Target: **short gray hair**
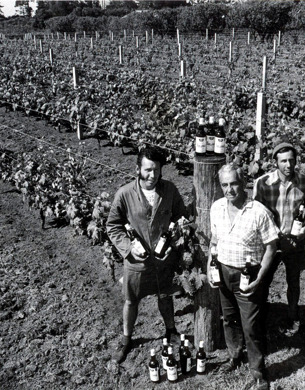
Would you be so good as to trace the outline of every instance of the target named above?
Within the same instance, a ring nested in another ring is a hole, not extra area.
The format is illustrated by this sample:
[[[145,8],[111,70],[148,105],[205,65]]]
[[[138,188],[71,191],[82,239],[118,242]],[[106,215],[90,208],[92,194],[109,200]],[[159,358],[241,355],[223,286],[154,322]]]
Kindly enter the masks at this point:
[[[244,189],[246,186],[246,180],[244,176],[244,173],[241,167],[237,166],[235,163],[231,162],[231,163],[226,164],[221,167],[218,172],[219,181],[221,182],[221,175],[224,173],[235,172],[237,176],[238,180],[243,186]]]

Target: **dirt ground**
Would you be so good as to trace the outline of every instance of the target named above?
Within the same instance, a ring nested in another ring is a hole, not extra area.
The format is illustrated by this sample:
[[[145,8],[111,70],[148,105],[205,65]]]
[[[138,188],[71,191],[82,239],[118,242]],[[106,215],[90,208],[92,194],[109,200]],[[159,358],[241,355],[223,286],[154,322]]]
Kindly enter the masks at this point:
[[[122,309],[123,303],[119,279],[122,274],[122,267],[119,263],[116,268],[116,282],[112,281],[101,261],[101,247],[91,245],[90,240],[84,236],[76,236],[70,226],[54,227],[51,219],[47,220],[46,228],[42,229],[38,211],[29,209],[13,186],[0,180],[0,390],[16,390],[133,389],[188,389],[243,389],[250,379],[247,364],[234,373],[224,376],[219,368],[227,357],[225,348],[208,354],[207,374],[199,377],[193,367],[190,376],[184,377],[180,374],[178,383],[170,386],[163,371],[160,384],[154,385],[149,382],[148,370],[149,350],[155,347],[159,361],[164,328],[157,306],[155,297],[145,298],[141,304],[134,335],[136,346],[120,366],[115,365],[111,360],[112,353],[118,344],[122,331]],[[266,363],[272,389],[305,389],[305,350],[304,325],[296,336],[287,338],[277,333],[276,329],[279,321],[286,314],[286,288],[284,268],[281,264],[275,276],[269,299],[271,312],[268,322]],[[60,133],[45,122],[26,117],[21,113],[6,112],[1,108],[0,113],[1,123],[10,127],[0,130],[2,147],[12,150],[32,150],[38,146],[35,139],[15,133],[16,128],[34,137],[41,137],[55,147],[69,147],[89,151],[92,157],[132,175],[135,171],[135,154],[124,155],[121,149],[110,146],[105,142],[100,149],[96,140],[87,140],[80,144],[75,134],[66,132]],[[91,193],[95,195],[102,191],[110,192],[111,201],[116,190],[129,179],[123,174],[92,164],[89,185]],[[192,299],[185,297],[175,299],[175,318],[178,330],[193,342],[194,312]],[[191,200],[192,177],[179,175],[176,168],[171,165],[164,168],[164,177],[175,181],[187,204]],[[302,274],[301,319],[304,324],[304,273]],[[176,353],[179,343],[177,339],[173,344]],[[192,349],[193,358],[196,352]]]

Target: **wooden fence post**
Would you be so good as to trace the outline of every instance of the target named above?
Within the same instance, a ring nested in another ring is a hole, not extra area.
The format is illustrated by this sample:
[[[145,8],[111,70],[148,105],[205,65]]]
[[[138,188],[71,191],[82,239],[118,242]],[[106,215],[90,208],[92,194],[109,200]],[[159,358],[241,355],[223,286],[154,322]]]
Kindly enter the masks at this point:
[[[203,271],[206,272],[208,250],[211,236],[210,215],[210,208],[212,203],[223,196],[218,177],[218,169],[227,162],[225,157],[211,156],[196,156],[194,162],[194,173],[195,209],[197,229],[196,234],[199,240],[199,248],[197,255],[203,267]],[[199,341],[203,339],[205,350],[209,352],[214,350],[220,347],[223,339],[223,332],[220,319],[220,305],[218,289],[212,289],[206,280],[201,289],[196,293],[194,303],[195,314],[194,329],[194,345],[199,345]]]
[[[183,79],[186,75],[186,62],[185,60],[181,60],[180,63],[180,75]]]
[[[72,71],[73,75],[73,84],[75,90],[78,86],[79,82],[79,77],[78,72],[76,67],[74,66]]]
[[[50,64],[53,65],[53,50],[51,47],[49,50]]]
[[[123,63],[123,46],[121,45],[119,45],[119,64],[122,65]]]
[[[264,55],[263,62],[263,75],[262,88],[262,92],[258,92],[257,97],[257,101],[256,124],[256,137],[258,141],[256,147],[255,160],[260,160],[263,156],[263,149],[261,146],[261,141],[263,140],[265,131],[266,121],[266,96],[265,92],[266,88],[267,66],[267,59]]]

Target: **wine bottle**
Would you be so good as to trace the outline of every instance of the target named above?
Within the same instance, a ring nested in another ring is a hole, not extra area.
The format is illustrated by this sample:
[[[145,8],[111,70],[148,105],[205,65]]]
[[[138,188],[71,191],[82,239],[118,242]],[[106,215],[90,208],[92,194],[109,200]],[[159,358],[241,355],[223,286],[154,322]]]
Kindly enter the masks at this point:
[[[202,156],[206,154],[206,144],[207,140],[206,135],[204,123],[204,118],[200,118],[199,120],[199,124],[196,132],[195,149],[196,154]]]
[[[167,370],[168,351],[168,343],[167,338],[164,338],[163,341],[163,347],[161,355],[162,361],[162,365],[164,370]]]
[[[185,339],[184,343],[184,347],[181,358],[181,370],[182,374],[188,374],[191,370],[191,353],[189,349],[189,340]]]
[[[244,290],[247,288],[250,283],[250,276],[251,260],[251,256],[249,255],[247,255],[246,260],[246,264],[245,266],[241,272],[240,279],[240,283],[239,288],[241,292],[245,292]]]
[[[173,350],[171,346],[169,346],[168,349],[167,371],[167,378],[169,382],[176,382],[178,379],[178,374],[176,361],[173,355]]]
[[[154,255],[157,257],[162,258],[164,257],[166,251],[170,245],[171,239],[172,239],[173,231],[175,225],[172,221],[169,226],[168,231],[163,233],[160,237],[160,238],[156,246],[154,251]]]
[[[304,225],[304,219],[303,214],[304,210],[304,206],[302,203],[299,207],[299,212],[293,222],[291,231],[291,235],[296,236],[298,236],[299,235],[301,230]]]
[[[224,127],[225,125],[225,121],[223,118],[219,118],[219,123],[215,130],[215,138],[214,153],[219,156],[223,156],[225,155],[226,143],[226,136]]]
[[[207,124],[206,137],[207,138],[206,153],[208,155],[212,155],[214,154],[215,138],[215,120],[213,116],[210,116],[209,119],[208,126]]]
[[[140,240],[135,231],[131,226],[129,223],[125,224],[125,228],[133,246],[136,248],[141,256],[146,256],[147,254],[147,253],[143,245]]]
[[[156,358],[155,353],[155,349],[151,349],[151,356],[149,364],[149,368],[150,380],[153,382],[159,382],[160,380],[160,368],[159,363]]]
[[[218,263],[216,247],[212,246],[211,251],[211,255],[210,272],[213,285],[219,287],[221,284],[220,272]]]
[[[206,365],[206,354],[204,350],[204,343],[205,342],[201,341],[199,343],[199,349],[196,355],[196,369],[197,373],[201,375],[205,373]]]
[[[181,345],[180,343],[179,352],[180,361],[181,363],[181,358],[184,348],[185,335],[183,334],[181,334],[180,337]]]

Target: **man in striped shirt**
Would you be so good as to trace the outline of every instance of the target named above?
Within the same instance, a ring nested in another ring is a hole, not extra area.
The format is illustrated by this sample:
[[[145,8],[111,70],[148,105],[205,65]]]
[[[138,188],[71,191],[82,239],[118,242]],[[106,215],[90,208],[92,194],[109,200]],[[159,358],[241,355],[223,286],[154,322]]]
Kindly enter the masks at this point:
[[[249,366],[254,382],[255,389],[268,389],[268,383],[264,377],[264,359],[261,341],[260,312],[263,288],[262,288],[264,277],[271,263],[276,250],[276,243],[278,236],[272,215],[261,203],[249,199],[244,189],[245,183],[241,168],[237,168],[232,163],[222,167],[219,172],[219,179],[225,197],[213,203],[210,214],[212,235],[211,242],[211,249],[216,248],[220,268],[222,283],[220,287],[220,297],[224,322],[224,334],[230,357],[230,361],[225,370],[231,371],[237,368],[242,362],[243,339],[245,339],[247,350]],[[242,293],[239,288],[241,273],[246,264],[246,256],[251,256],[251,278],[249,286]],[[210,285],[214,287],[211,278],[210,258],[209,257],[207,274]]]
[[[291,236],[291,230],[293,222],[299,211],[299,205],[304,204],[305,192],[305,176],[300,174],[295,170],[297,153],[293,145],[285,142],[281,142],[274,148],[272,156],[276,161],[277,167],[275,171],[266,174],[257,179],[254,186],[253,198],[263,204],[273,213],[276,224],[280,230],[279,239],[279,250],[267,276],[266,291],[266,297],[275,272],[280,262],[283,261],[286,268],[288,311],[288,320],[284,327],[279,329],[289,336],[295,334],[299,329],[300,324],[299,319],[298,304],[300,293],[300,274],[301,264],[304,263],[305,228],[302,228],[298,236]]]

